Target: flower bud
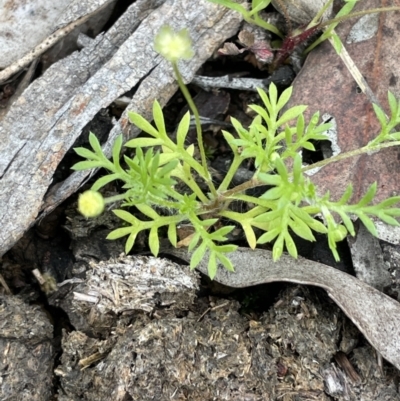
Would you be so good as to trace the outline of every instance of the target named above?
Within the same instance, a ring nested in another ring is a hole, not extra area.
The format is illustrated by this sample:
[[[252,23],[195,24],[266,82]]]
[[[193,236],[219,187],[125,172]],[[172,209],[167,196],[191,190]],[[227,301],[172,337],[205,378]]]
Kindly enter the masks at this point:
[[[165,24],[160,30],[158,34],[156,35],[154,43],[154,49],[166,59],[171,62],[175,62],[181,59],[188,59],[193,58],[194,52],[191,46],[191,40],[189,35],[187,29],[183,29],[178,32],[173,31],[171,27]]]
[[[78,204],[78,211],[84,216],[88,218],[92,218],[98,216],[104,211],[105,203],[103,196],[99,192],[91,190],[88,190],[79,195]]]

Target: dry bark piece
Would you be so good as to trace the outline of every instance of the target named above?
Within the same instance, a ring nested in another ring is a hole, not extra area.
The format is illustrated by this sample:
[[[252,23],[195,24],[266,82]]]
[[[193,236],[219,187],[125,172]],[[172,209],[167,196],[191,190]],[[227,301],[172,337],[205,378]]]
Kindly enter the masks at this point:
[[[12,5],[12,2],[4,3],[0,13],[0,18],[2,22],[0,30],[0,47],[2,50],[2,55],[0,63],[0,69],[4,68],[24,55],[44,39],[54,28],[62,12],[71,1],[61,2],[55,2],[47,0],[29,0],[31,1],[17,2]]]
[[[0,107],[0,122],[8,112],[12,104],[20,97],[24,90],[28,87],[31,82],[35,72],[39,60],[37,59],[32,62],[24,75],[22,79],[18,84],[16,79],[12,84],[8,85],[4,85],[3,90],[3,96],[1,96]],[[4,93],[7,86],[11,86],[13,88],[12,91],[13,93],[8,97],[4,96]]]
[[[365,336],[370,343],[381,355],[400,370],[400,304],[396,301],[354,277],[328,266],[303,258],[296,260],[287,255],[283,255],[278,261],[274,262],[270,251],[258,249],[239,248],[228,255],[235,269],[234,273],[229,272],[220,265],[214,280],[230,287],[239,288],[278,281],[291,282],[317,286],[326,290],[328,294],[345,313]],[[185,249],[171,249],[167,252],[188,262],[190,261],[190,254]],[[200,262],[198,269],[203,273],[207,275],[207,258]]]
[[[382,247],[384,263],[391,275],[391,283],[390,288],[386,290],[391,297],[400,301],[400,244],[393,244],[381,241],[381,247]]]
[[[203,89],[207,91],[214,89],[219,89],[224,88],[238,90],[252,91],[256,92],[258,88],[268,91],[268,85],[265,84],[266,79],[248,78],[233,78],[229,75],[219,77],[195,76],[192,82]]]
[[[349,237],[348,241],[352,257],[353,265],[357,278],[365,282],[378,290],[382,291],[391,285],[391,277],[383,261],[383,252],[378,239],[371,234],[359,221],[355,238]]]
[[[55,357],[52,344],[53,328],[44,312],[39,306],[26,304],[16,296],[0,296],[0,356],[0,370],[1,374],[0,387],[0,398],[4,400],[17,401],[22,400],[49,401],[52,394],[52,371]]]
[[[267,92],[272,81],[278,86],[288,86],[293,82],[294,76],[294,72],[292,68],[288,66],[283,66],[273,72],[272,75],[265,79],[249,78],[241,77],[243,78],[236,78],[229,75],[218,77],[212,77],[196,75],[192,81],[196,85],[207,91],[214,89],[226,88],[238,90],[251,91],[257,92],[257,89],[262,89]]]
[[[164,23],[168,23],[175,27],[188,27],[197,52],[195,57],[188,63],[182,65],[183,75],[189,82],[200,66],[226,37],[231,36],[240,21],[236,13],[206,1],[188,4],[182,0],[169,0],[150,14],[152,5],[158,5],[162,2],[150,2],[142,0],[134,3],[113,27],[104,36],[99,36],[93,41],[93,45],[57,63],[47,70],[43,76],[35,81],[14,104],[0,125],[1,142],[0,147],[0,219],[2,227],[0,238],[0,255],[4,254],[22,235],[25,230],[34,222],[42,205],[42,200],[52,180],[54,171],[67,151],[73,144],[85,126],[97,113],[135,85],[140,84],[130,108],[149,118],[153,100],[157,97],[163,106],[176,89],[172,71],[168,63],[155,53],[151,45],[154,35]],[[77,189],[88,173],[77,175],[81,180],[66,183],[62,190],[53,194],[48,210],[53,208]],[[125,113],[110,135],[108,145],[109,149],[116,136],[122,131],[129,137],[128,117]]]
[[[92,261],[90,270],[86,273],[87,278],[81,283],[70,285],[67,290],[54,295],[50,300],[51,304],[61,307],[68,315],[73,326],[78,330],[91,335],[106,337],[110,331],[115,326],[119,316],[124,315],[127,319],[138,311],[153,312],[157,306],[169,311],[186,310],[192,304],[198,289],[198,278],[197,273],[167,260],[159,258],[121,256],[121,257],[98,263]]]
[[[317,14],[327,2],[327,0],[272,0],[272,3],[277,10],[287,18],[299,24],[308,24]],[[325,20],[329,18],[332,12],[332,3],[325,12],[323,16],[322,20]]]

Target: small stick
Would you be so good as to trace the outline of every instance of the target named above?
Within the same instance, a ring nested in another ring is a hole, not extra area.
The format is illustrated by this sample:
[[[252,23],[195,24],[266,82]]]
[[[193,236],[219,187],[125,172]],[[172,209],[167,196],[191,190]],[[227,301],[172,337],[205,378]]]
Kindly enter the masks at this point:
[[[45,280],[42,275],[41,273],[38,269],[34,269],[33,271],[32,269],[32,273],[40,285],[43,286],[45,284]]]
[[[217,309],[223,308],[225,306],[229,304],[229,302],[225,302],[225,303],[212,307],[207,308],[207,310],[198,318],[197,322],[200,322],[208,312],[213,311]]]
[[[265,84],[265,79],[245,78],[241,78],[231,77],[227,75],[220,77],[214,77],[200,76],[196,75],[193,79],[191,83],[196,85],[207,91],[216,88],[225,88],[238,90],[257,91],[257,88],[261,88],[268,92],[268,88]]]
[[[343,62],[346,66],[348,70],[351,74],[359,87],[362,91],[367,96],[371,103],[375,103],[377,105],[383,110],[382,106],[365,79],[354,62],[344,46],[343,44],[339,55]],[[334,48],[334,42],[332,37],[329,37],[329,40]],[[332,33],[335,33],[333,29]]]
[[[2,275],[0,273],[0,283],[3,287],[5,291],[8,295],[12,295],[12,292],[8,286]]]

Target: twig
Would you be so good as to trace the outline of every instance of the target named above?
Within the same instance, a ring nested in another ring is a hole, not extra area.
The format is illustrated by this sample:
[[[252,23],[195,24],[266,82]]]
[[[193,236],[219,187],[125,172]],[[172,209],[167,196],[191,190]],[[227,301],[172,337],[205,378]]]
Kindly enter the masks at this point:
[[[207,310],[198,318],[197,322],[199,322],[203,319],[205,315],[211,311],[213,311],[224,307],[229,304],[229,302],[225,302],[225,303],[212,307],[207,308]]]
[[[32,269],[32,273],[40,285],[43,286],[45,284],[45,280],[42,275],[41,273],[38,269],[34,269],[33,271]]]
[[[343,44],[339,55],[343,62],[361,90],[369,99],[371,103],[375,103],[377,105],[383,110],[383,108],[379,101],[369,86],[367,82],[361,73],[349,54]],[[334,42],[332,35],[329,39],[329,41],[335,49]],[[335,34],[334,29],[331,33]]]
[[[8,286],[2,275],[0,273],[0,283],[3,287],[5,291],[8,295],[12,295],[12,292]]]
[[[196,75],[193,79],[191,83],[196,85],[207,91],[216,88],[225,88],[238,90],[257,91],[257,88],[261,88],[268,92],[268,89],[265,84],[265,79],[241,78],[232,78],[231,76],[227,75],[220,77],[214,77],[200,76]]]

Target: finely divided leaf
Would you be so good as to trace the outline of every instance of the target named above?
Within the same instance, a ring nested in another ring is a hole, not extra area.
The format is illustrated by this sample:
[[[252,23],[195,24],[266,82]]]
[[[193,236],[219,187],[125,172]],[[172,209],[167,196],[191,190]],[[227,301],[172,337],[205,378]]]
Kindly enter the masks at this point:
[[[131,226],[129,227],[124,227],[116,229],[112,231],[107,235],[106,239],[114,240],[130,234],[132,233],[132,228]]]
[[[128,112],[129,120],[140,129],[145,132],[158,139],[159,135],[159,134],[157,130],[144,118],[140,115],[136,113],[132,112]],[[130,142],[132,141],[128,141],[125,145],[127,147],[131,147]]]
[[[99,157],[94,153],[88,149],[81,147],[77,147],[79,148],[74,148],[74,151],[80,156],[84,158],[95,160],[99,160]]]
[[[113,212],[116,216],[129,223],[133,226],[137,224],[138,224],[139,220],[130,213],[124,210],[115,209],[117,210],[113,210]]]
[[[190,124],[190,114],[188,111],[182,118],[178,126],[177,133],[177,144],[178,148],[183,148],[189,128]]]
[[[259,244],[263,244],[265,243],[270,242],[276,238],[280,233],[281,232],[280,228],[277,227],[265,233],[258,238],[257,243]]]
[[[366,193],[358,203],[356,207],[361,208],[367,205],[372,201],[375,196],[377,189],[377,184],[375,181],[374,183],[370,185]]]
[[[120,178],[119,174],[110,174],[99,178],[96,181],[92,186],[91,188],[93,191],[97,191],[109,183]]]
[[[207,246],[206,242],[202,242],[200,246],[194,251],[191,257],[190,266],[191,269],[194,269],[201,261],[204,257],[205,254],[207,250]]]
[[[159,138],[136,138],[131,140],[124,146],[128,146],[132,148],[147,147],[152,147],[161,145],[165,144],[163,140]]]
[[[215,277],[217,270],[216,256],[215,252],[211,252],[209,257],[208,266],[208,274],[211,280]]]
[[[159,252],[159,243],[158,228],[157,226],[153,226],[150,230],[149,239],[149,246],[151,253],[155,256],[157,256]]]
[[[131,250],[134,244],[137,234],[137,232],[132,232],[130,236],[129,236],[127,241],[125,245],[125,253],[128,254]]]
[[[176,247],[177,243],[177,235],[176,224],[174,223],[170,223],[168,227],[168,238],[172,246]]]
[[[161,137],[165,137],[166,135],[165,125],[164,118],[161,106],[157,100],[155,100],[153,104],[153,116],[155,124]]]
[[[286,123],[294,119],[299,117],[307,108],[307,106],[295,106],[284,112],[284,113],[279,119],[276,124],[278,125],[276,126],[281,126]]]
[[[118,136],[115,141],[112,150],[112,155],[113,161],[115,166],[119,166],[120,150],[121,152],[123,138],[122,134]]]
[[[220,261],[227,270],[232,272],[234,271],[234,267],[232,263],[229,258],[227,258],[224,254],[220,253],[218,255],[219,262]]]
[[[373,222],[366,214],[362,213],[357,213],[357,215],[360,219],[364,225],[373,236],[378,237],[378,233],[375,226]]]
[[[291,256],[297,259],[298,255],[296,246],[292,238],[288,232],[285,232],[284,235],[285,242],[286,248]]]
[[[103,167],[104,163],[101,161],[84,161],[76,163],[73,167],[72,165],[71,169],[76,170],[85,170],[90,169]]]
[[[99,155],[103,154],[101,146],[96,136],[91,132],[89,134],[89,142],[95,153]]]

